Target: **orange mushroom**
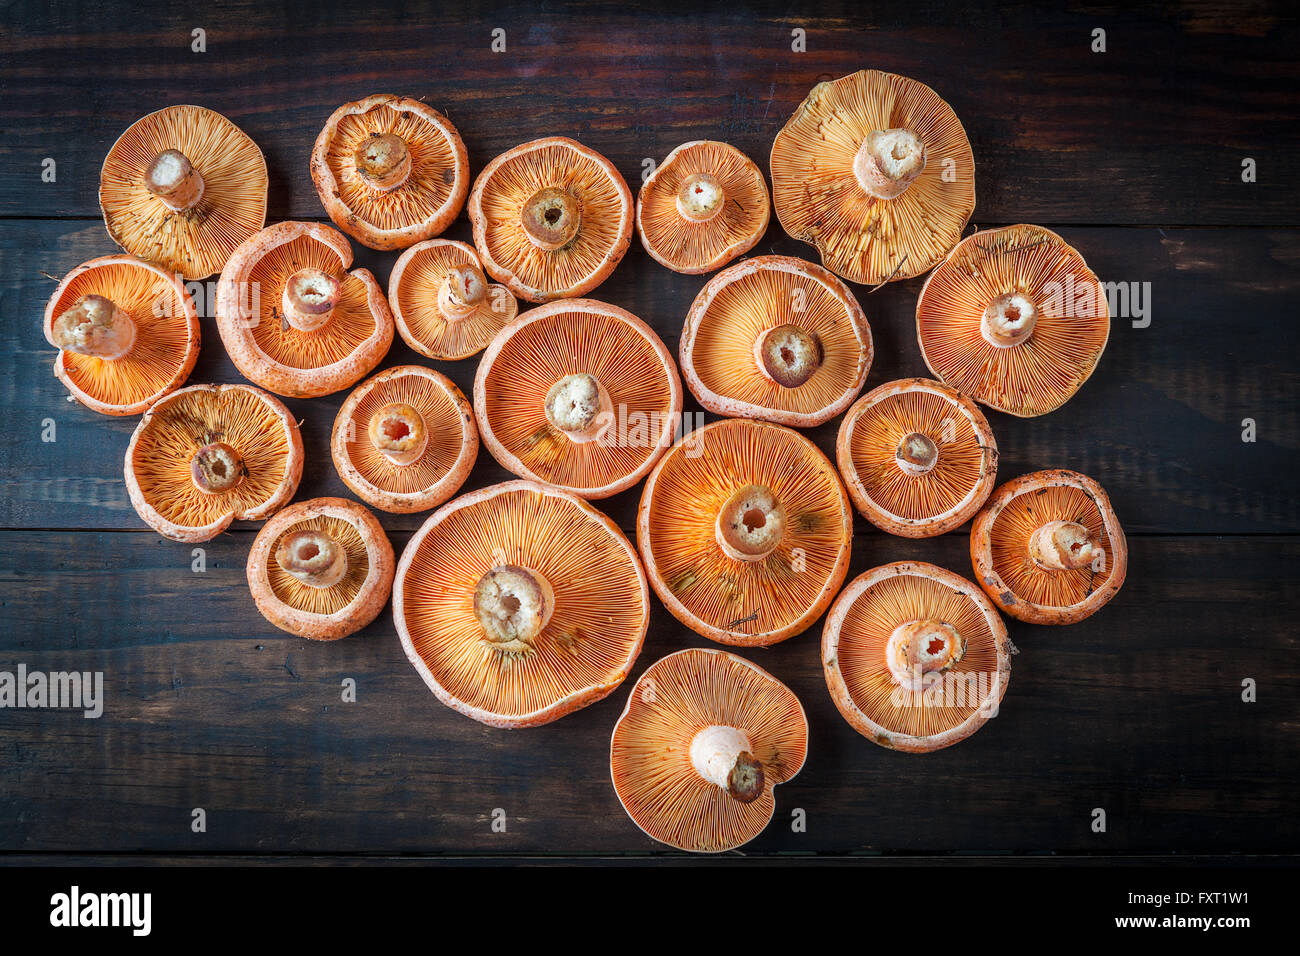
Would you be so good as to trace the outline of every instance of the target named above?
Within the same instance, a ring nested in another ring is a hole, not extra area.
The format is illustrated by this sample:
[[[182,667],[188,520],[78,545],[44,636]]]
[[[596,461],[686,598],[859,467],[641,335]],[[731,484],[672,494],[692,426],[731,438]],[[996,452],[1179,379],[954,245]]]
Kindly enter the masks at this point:
[[[1029,225],[1017,225],[974,234],[958,244],[926,281],[917,304],[917,331],[923,358],[935,376],[986,405],[1022,418],[1047,414],[1065,403],[1092,374],[1106,345],[1110,326],[1107,300],[1102,287],[1079,253],[1048,229]]]
[[[250,551],[246,567],[247,581],[259,612],[278,629],[312,640],[333,641],[354,633],[373,622],[388,601],[394,577],[394,552],[380,524],[366,508],[348,499],[324,497],[296,503],[280,511],[259,531]]]
[[[46,305],[43,327],[46,340],[60,350],[54,362],[54,374],[77,400],[95,412],[119,416],[136,415],[183,384],[194,367],[200,348],[200,329],[194,304],[177,277],[159,266],[125,255],[112,255],[85,261],[63,277]]]
[[[813,264],[785,256],[760,256],[732,265],[709,281],[694,300],[681,335],[680,354],[683,376],[702,407],[721,415],[763,419],[798,428],[819,425],[845,410],[864,385],[873,359],[873,341],[866,317],[850,290],[832,274]]]
[[[914,753],[930,752],[950,746],[971,735],[996,713],[1010,681],[1011,653],[1006,628],[996,610],[973,583],[947,570],[928,563],[904,561],[877,567],[855,578],[834,602],[823,628],[822,657],[826,680],[835,705],[853,728],[881,747]]]
[[[546,724],[609,695],[626,677],[641,648],[648,624],[649,592],[634,548],[613,522],[583,500],[567,492],[530,481],[511,481],[467,493],[436,510],[413,537],[400,558],[393,595],[394,619],[408,657],[438,700],[460,713],[493,727],[518,728]]]
[[[1059,625],[1075,623],[1096,612],[1114,597],[1124,582],[1127,569],[1127,541],[1107,495],[1096,481],[1080,473],[1056,469],[1027,474],[1000,486],[972,524],[970,551],[977,581],[999,608],[1014,618],[1034,624]]]
[[[179,105],[152,112],[131,125],[109,150],[101,169],[99,199],[108,234],[125,251],[154,263],[184,279],[200,279],[220,271],[237,246],[265,225],[269,177],[263,155],[255,143],[226,117],[198,106]]]
[[[651,257],[671,270],[686,274],[703,274],[719,268],[748,251],[763,237],[770,219],[770,204],[766,183],[760,170],[745,154],[724,142],[694,141],[677,146],[644,183],[637,198],[636,223],[641,242]]]
[[[608,277],[628,248],[633,226],[633,200],[625,181],[611,162],[593,150],[565,137],[550,137],[523,144],[493,159],[475,181],[468,204],[475,244],[486,270],[520,297],[536,303],[585,295]]]
[[[637,682],[612,734],[610,763],[613,785],[622,805],[635,824],[651,838],[687,852],[716,853],[734,849],[754,839],[770,822],[775,809],[774,787],[795,777],[806,760],[809,730],[803,707],[790,689],[761,668],[727,651],[689,648],[669,655],[652,664]]]
[[[261,521],[279,510],[295,494],[303,469],[303,446],[297,422],[280,401],[257,388],[244,385],[195,385],[176,391],[155,403],[136,427],[125,456],[125,481],[132,505],[145,522],[166,537],[183,542],[208,541],[227,529],[233,520]]]
[[[852,537],[852,509],[835,468],[810,441],[790,429],[762,422],[733,419],[715,422],[685,436],[658,462],[645,484],[638,512],[638,544],[653,588],[672,614],[688,627],[715,642],[743,646],[769,646],[803,632],[822,614],[846,576]]]
[[[682,388],[671,355],[658,337],[644,322],[621,308],[591,299],[557,301],[525,312],[498,333],[479,361],[474,386],[474,403],[483,442],[501,465],[522,477],[553,484],[589,499],[606,498],[640,481],[672,442],[682,411]]]
[[[369,248],[384,250],[404,248],[442,233],[455,219],[464,206],[469,184],[468,153],[457,131],[445,116],[416,99],[380,93],[343,105],[332,114],[316,140],[311,157],[311,176],[326,212],[338,227]]]
[[[378,283],[368,269],[347,270],[352,261],[351,246],[343,235],[328,226],[302,222],[284,222],[268,227],[245,241],[230,258],[219,280],[217,303],[217,327],[231,359],[245,377],[274,393],[294,397],[318,397],[349,387],[373,369],[385,355],[393,338],[394,320]]]
[[[452,496],[467,479],[478,453],[478,437],[471,406],[449,378],[434,370],[416,366],[400,366],[383,371],[364,382],[346,398],[334,422],[331,445],[333,461],[341,479],[357,495],[376,508],[395,513],[417,512],[435,507]]]
[[[790,236],[816,246],[827,269],[853,282],[872,285],[924,274],[957,242],[975,207],[974,160],[966,133],[950,106],[925,84],[896,74],[866,70],[816,85],[776,137],[771,154],[773,200],[779,221]]]
[[[518,302],[505,286],[487,283],[477,253],[470,245],[449,240],[433,239],[414,245],[400,256],[392,270],[389,282],[389,300],[399,334],[412,349],[429,358],[448,360],[467,358],[482,350],[502,328],[518,314]]]
[[[991,494],[996,476],[998,450],[986,418],[971,400],[941,383],[923,379],[906,379],[883,384],[858,400],[841,422],[836,445],[838,466],[856,508],[874,525],[892,534],[908,537],[930,537],[946,533],[969,520]]]

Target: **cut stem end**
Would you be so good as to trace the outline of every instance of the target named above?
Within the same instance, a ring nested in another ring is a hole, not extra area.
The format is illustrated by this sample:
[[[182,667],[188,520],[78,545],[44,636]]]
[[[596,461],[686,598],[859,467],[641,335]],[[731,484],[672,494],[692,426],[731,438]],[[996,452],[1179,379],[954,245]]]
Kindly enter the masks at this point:
[[[99,295],[87,295],[79,299],[54,321],[52,332],[55,345],[61,349],[110,361],[120,359],[132,351],[137,337],[136,323],[109,299]]]
[[[724,504],[718,514],[715,525],[715,539],[724,553],[732,559],[747,562],[761,561],[778,548],[783,538],[786,522],[785,509],[772,490],[765,485],[751,484],[734,493]]]
[[[473,601],[475,614],[483,630],[482,644],[491,650],[507,654],[527,656],[533,653],[537,640],[553,614],[555,602],[554,592],[548,581],[535,569],[514,565],[499,565],[484,574],[476,584]]]
[[[858,183],[868,194],[880,199],[893,199],[902,194],[926,167],[927,150],[923,141],[913,132],[906,129],[873,130],[862,143],[854,159],[853,170]]]
[[[404,403],[388,403],[381,408],[371,417],[368,427],[368,435],[373,447],[395,465],[404,466],[419,460],[427,447],[428,435],[423,417],[414,406]]]
[[[276,550],[275,561],[286,572],[308,587],[323,589],[335,586],[347,574],[348,562],[345,549],[331,537],[320,530],[310,529],[291,533],[282,538]]]
[[[146,189],[155,196],[172,212],[181,212],[196,206],[202,198],[205,188],[204,180],[185,155],[174,149],[168,149],[157,154],[146,169],[144,180]]]

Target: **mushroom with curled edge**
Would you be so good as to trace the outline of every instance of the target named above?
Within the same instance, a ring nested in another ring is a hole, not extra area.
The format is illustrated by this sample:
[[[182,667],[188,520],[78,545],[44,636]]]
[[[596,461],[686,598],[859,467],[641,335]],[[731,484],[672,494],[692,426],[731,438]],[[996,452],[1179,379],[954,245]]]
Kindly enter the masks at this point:
[[[1030,623],[1053,625],[1071,624],[1090,616],[1112,599],[1125,581],[1128,559],[1126,538],[1106,493],[1095,480],[1071,470],[1046,470],[1025,475],[999,486],[972,524],[970,551],[977,581],[992,600],[1008,615]]]
[[[735,849],[758,836],[771,821],[775,808],[774,787],[792,779],[805,764],[809,733],[807,719],[797,697],[772,675],[734,654],[722,650],[690,649],[667,655],[650,666],[635,685],[612,734],[610,764],[614,788],[623,807],[636,825],[654,840],[690,852],[717,853]]]
[[[925,562],[899,562],[874,568],[851,581],[832,606],[823,629],[822,656],[824,671],[833,702],[853,728],[879,746],[911,753],[929,752],[950,746],[971,735],[995,715],[1009,683],[1011,652],[1005,625],[996,610],[975,585],[950,571]]]
[[[959,239],[975,207],[974,159],[965,131],[950,106],[925,84],[893,73],[865,70],[816,85],[777,135],[771,153],[773,200],[778,219],[789,236],[816,246],[827,269],[848,280],[870,286],[921,275],[931,269]]]

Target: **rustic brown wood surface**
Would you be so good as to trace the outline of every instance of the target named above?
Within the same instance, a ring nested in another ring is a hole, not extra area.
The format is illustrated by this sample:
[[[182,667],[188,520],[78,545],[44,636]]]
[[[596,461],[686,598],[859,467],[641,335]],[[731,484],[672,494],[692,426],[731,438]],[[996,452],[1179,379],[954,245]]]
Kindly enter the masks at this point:
[[[817,15],[753,3],[714,14],[663,7],[650,14],[615,5],[403,7],[403,16],[233,2],[202,14],[18,2],[0,8],[0,669],[104,671],[105,713],[0,709],[0,862],[90,854],[408,854],[461,858],[667,855],[622,813],[608,779],[608,737],[630,688],[543,729],[489,730],[441,706],[405,660],[388,612],[360,635],[317,646],[275,631],[253,608],[242,569],[256,526],[245,524],[205,545],[206,571],[192,571],[191,547],[161,539],[134,515],[122,484],[122,457],[136,420],[103,418],[67,401],[39,326],[52,277],[113,248],[98,217],[96,191],[102,154],[131,120],[169,103],[194,102],[225,112],[264,148],[271,174],[271,218],[324,218],[306,169],[311,142],[334,106],[380,90],[419,96],[450,115],[468,144],[473,172],[500,151],[536,136],[567,133],[609,156],[636,190],[643,162],[696,137],[731,140],[765,168],[772,137],[815,81],[871,66],[930,82],[963,118],[977,158],[976,227],[1026,221],[1057,229],[1104,279],[1149,288],[1149,317],[1117,316],[1099,371],[1062,410],[1032,421],[990,412],[1004,480],[1041,467],[1073,467],[1101,481],[1130,535],[1129,583],[1101,613],[1068,629],[1009,624],[1018,652],[1000,716],[960,746],[921,758],[884,751],[856,734],[832,707],[819,664],[820,625],[774,649],[745,652],[798,693],[813,726],[808,765],[778,793],[774,823],[744,854],[1024,853],[1151,855],[1300,852],[1297,736],[1300,412],[1295,297],[1300,290],[1300,132],[1295,121],[1297,20],[1280,5],[1233,14],[1200,3],[1143,13],[1087,6],[1045,15],[1026,8],[842,5]],[[635,244],[597,296],[641,315],[675,352],[685,311],[706,279],[668,273]],[[926,372],[915,338],[916,280],[860,294],[877,346],[868,386]],[[889,537],[857,519],[851,575],[886,561],[919,558],[971,575],[966,528],[927,542]],[[287,403],[302,420],[308,461],[298,498],[347,493],[328,458],[328,433],[342,395]],[[633,677],[666,652],[706,643],[655,603],[648,640]],[[241,381],[217,338],[207,289],[199,289],[205,344],[192,383]],[[599,504],[631,535],[640,487]],[[756,251],[816,256],[774,223]],[[482,450],[467,489],[511,477]],[[424,516],[380,516],[399,550]],[[395,256],[357,248],[357,261],[385,280]],[[468,391],[476,363],[433,363]],[[809,434],[832,455],[837,419]],[[399,339],[383,367],[418,361]],[[507,54],[490,52],[494,28],[506,30]],[[1258,182],[1241,182],[1243,159],[1257,161]],[[1258,703],[1242,703],[1244,679],[1258,682]],[[206,53],[190,52],[193,29],[206,30]],[[191,832],[191,811],[206,810],[207,832]],[[1106,29],[1107,53],[1090,51],[1095,28]],[[807,53],[791,50],[793,29],[806,29]],[[1094,807],[1107,810],[1107,832],[1091,829]],[[57,181],[41,182],[44,159],[56,160]],[[807,811],[806,833],[791,830],[794,809]],[[357,682],[356,703],[340,699],[347,678]],[[1242,442],[1243,420],[1254,420],[1258,440]],[[446,235],[469,239],[464,216]]]

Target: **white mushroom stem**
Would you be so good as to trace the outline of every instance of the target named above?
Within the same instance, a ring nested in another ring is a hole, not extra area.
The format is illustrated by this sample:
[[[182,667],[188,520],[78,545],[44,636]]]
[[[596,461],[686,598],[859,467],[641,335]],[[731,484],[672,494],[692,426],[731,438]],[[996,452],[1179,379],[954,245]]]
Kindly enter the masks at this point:
[[[719,180],[708,172],[697,172],[686,177],[679,188],[676,200],[676,206],[680,215],[693,222],[707,222],[715,218],[725,205],[726,198]]]
[[[931,471],[938,460],[938,448],[935,442],[927,436],[918,432],[913,432],[904,436],[897,446],[895,460],[899,469],[909,476],[918,477]]]
[[[715,524],[715,539],[723,552],[732,559],[747,562],[759,562],[778,548],[784,536],[786,521],[785,509],[773,491],[765,485],[753,484],[741,488],[727,500],[719,511]]]
[[[205,494],[220,494],[238,485],[245,477],[245,468],[242,458],[236,449],[223,442],[214,442],[203,446],[197,450],[191,460],[191,481],[199,491]]]
[[[408,465],[420,459],[427,447],[428,435],[424,420],[418,409],[406,403],[389,403],[377,410],[368,423],[368,436],[374,448],[395,465],[402,466]]]
[[[1038,315],[1036,305],[1021,293],[1008,293],[997,298],[986,307],[981,320],[981,333],[986,342],[997,348],[1010,348],[1028,339],[1033,333]]]
[[[611,395],[593,374],[575,373],[563,377],[554,383],[548,391],[544,405],[546,419],[572,441],[580,444],[590,442],[602,436],[613,418],[613,404]]]
[[[130,316],[105,297],[98,295],[87,295],[79,299],[53,322],[53,342],[61,349],[110,361],[120,359],[132,351],[137,337],[137,326]]]
[[[854,159],[853,170],[859,185],[869,194],[880,199],[892,199],[902,194],[924,169],[927,161],[927,150],[922,140],[912,130],[897,129],[873,130],[862,143]]]
[[[335,277],[321,270],[309,267],[294,273],[286,283],[282,295],[282,305],[285,319],[294,329],[304,332],[316,331],[328,323],[341,296],[341,285]]]
[[[892,633],[886,644],[885,653],[887,667],[896,682],[908,691],[923,690],[942,678],[942,672],[948,670],[964,656],[965,648],[960,635],[951,624],[930,619],[917,619],[900,624]]]
[[[535,642],[550,620],[555,608],[555,594],[547,579],[533,568],[515,565],[499,565],[486,572],[476,584],[473,601],[475,614],[483,631],[482,643],[490,649],[512,654],[528,654],[533,651]]]
[[[1101,551],[1099,543],[1093,540],[1085,526],[1076,522],[1058,520],[1048,522],[1035,530],[1030,539],[1029,548],[1030,556],[1037,566],[1048,571],[1076,570],[1091,566]]]
[[[734,798],[743,803],[750,803],[762,793],[764,781],[762,765],[753,754],[753,748],[748,734],[742,729],[726,725],[709,725],[695,734],[690,745],[689,754],[692,766],[700,777],[726,791]]]
[[[547,187],[533,194],[525,203],[521,210],[520,217],[521,226],[530,242],[543,251],[554,252],[568,245],[577,234],[580,227],[582,211],[580,201],[566,190],[555,187]]]
[[[204,194],[205,184],[201,175],[184,154],[174,149],[168,149],[156,155],[145,172],[144,178],[146,189],[155,196],[172,212],[181,212],[196,206]]]
[[[481,269],[471,264],[461,264],[449,270],[439,288],[437,301],[439,310],[448,321],[457,321],[472,315],[478,311],[488,294],[488,285]]]
[[[373,133],[366,137],[354,152],[353,156],[356,169],[362,181],[376,191],[386,193],[395,190],[407,182],[412,172],[412,160],[408,144],[399,136],[392,133]]]
[[[823,351],[820,339],[816,334],[807,331],[794,324],[785,324],[762,331],[756,338],[753,347],[755,365],[766,379],[785,388],[796,388],[808,381],[823,362]]]
[[[319,530],[312,529],[295,532],[284,537],[276,548],[275,559],[279,566],[306,586],[318,589],[333,587],[346,575],[348,567],[347,555],[344,548],[330,536]]]

